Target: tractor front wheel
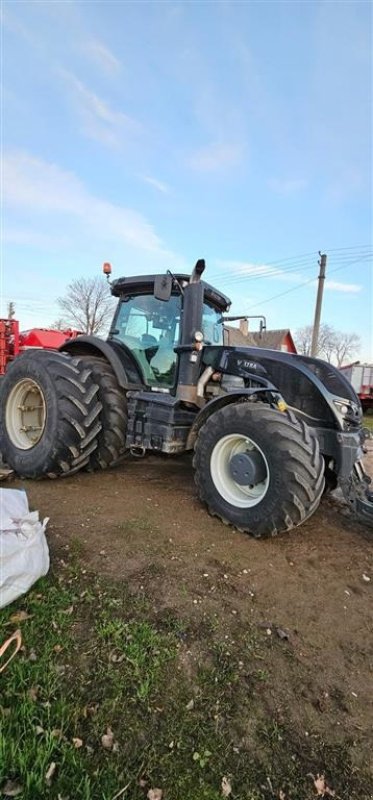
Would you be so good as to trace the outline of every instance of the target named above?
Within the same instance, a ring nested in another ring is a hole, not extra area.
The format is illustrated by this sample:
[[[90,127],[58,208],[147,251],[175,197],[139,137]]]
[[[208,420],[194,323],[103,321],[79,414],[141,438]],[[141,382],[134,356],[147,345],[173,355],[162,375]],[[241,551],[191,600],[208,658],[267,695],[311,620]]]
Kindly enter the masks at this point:
[[[201,500],[206,503],[211,514],[218,516],[225,522],[257,537],[276,534],[298,526],[314,513],[319,504],[324,489],[324,463],[319,451],[318,441],[309,427],[290,412],[283,413],[263,404],[233,403],[212,414],[200,430],[196,441],[194,458],[195,480]]]

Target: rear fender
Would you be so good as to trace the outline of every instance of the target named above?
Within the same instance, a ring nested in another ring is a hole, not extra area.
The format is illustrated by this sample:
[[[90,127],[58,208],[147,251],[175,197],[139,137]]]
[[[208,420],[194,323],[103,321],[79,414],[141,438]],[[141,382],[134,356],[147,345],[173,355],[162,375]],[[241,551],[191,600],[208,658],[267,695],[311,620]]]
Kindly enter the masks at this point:
[[[197,415],[189,432],[186,447],[188,450],[193,449],[199,430],[211,415],[225,406],[235,403],[241,403],[246,401],[256,395],[259,401],[263,394],[272,394],[274,405],[283,411],[286,406],[281,396],[273,386],[272,390],[268,387],[258,387],[250,389],[239,389],[228,393],[230,394],[220,396],[209,401]],[[278,404],[283,402],[283,408]]]
[[[116,347],[110,343],[94,336],[84,335],[71,340],[64,343],[59,349],[72,355],[91,356],[103,358],[109,362],[115,374],[119,384],[124,389],[129,390],[144,389],[144,382],[134,358],[129,350],[123,345]]]

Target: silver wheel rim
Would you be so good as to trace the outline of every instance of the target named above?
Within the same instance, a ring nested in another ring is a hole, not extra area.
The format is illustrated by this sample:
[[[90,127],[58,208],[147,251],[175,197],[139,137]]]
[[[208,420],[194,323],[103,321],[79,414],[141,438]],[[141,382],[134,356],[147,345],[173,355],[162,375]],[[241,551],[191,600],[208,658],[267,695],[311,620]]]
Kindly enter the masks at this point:
[[[41,438],[45,429],[46,419],[46,407],[44,395],[40,387],[34,380],[27,378],[16,384],[11,391],[6,402],[5,422],[7,433],[13,445],[22,450],[28,450],[35,446]]]
[[[211,477],[218,492],[231,505],[241,508],[252,508],[262,501],[267,492],[270,479],[269,469],[267,460],[261,448],[250,438],[241,434],[230,434],[221,438],[216,444],[212,452],[210,462]],[[232,458],[235,454],[253,451],[258,451],[263,459],[266,470],[266,476],[264,480],[254,485],[241,485],[235,482],[230,473],[229,465]]]

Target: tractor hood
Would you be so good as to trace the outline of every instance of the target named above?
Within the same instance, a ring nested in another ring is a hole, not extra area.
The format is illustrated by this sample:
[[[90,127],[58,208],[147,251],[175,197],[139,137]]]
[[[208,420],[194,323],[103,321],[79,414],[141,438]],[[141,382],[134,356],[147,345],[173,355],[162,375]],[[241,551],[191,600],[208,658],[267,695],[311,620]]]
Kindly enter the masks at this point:
[[[360,426],[362,415],[361,404],[351,384],[337,368],[322,360],[267,349],[206,346],[203,351],[203,363],[207,366],[212,366],[216,371],[242,377],[248,385],[258,377],[266,377],[278,388],[288,405],[298,410],[308,418],[308,422],[327,427],[331,425],[344,430]]]

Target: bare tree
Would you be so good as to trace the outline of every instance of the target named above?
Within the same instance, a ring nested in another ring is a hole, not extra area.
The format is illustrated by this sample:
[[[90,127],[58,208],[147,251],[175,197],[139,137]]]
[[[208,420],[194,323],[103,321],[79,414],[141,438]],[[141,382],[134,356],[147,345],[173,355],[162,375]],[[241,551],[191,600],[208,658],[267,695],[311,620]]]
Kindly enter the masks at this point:
[[[69,323],[67,323],[65,319],[61,318],[59,318],[49,325],[49,328],[53,330],[64,330],[70,327]]]
[[[307,356],[311,356],[311,351],[313,327],[312,325],[308,325],[297,330],[294,337],[294,340],[299,354]],[[329,350],[329,346],[333,339],[334,333],[333,329],[328,325],[324,323],[320,327],[317,356],[323,356],[327,357],[326,354]]]
[[[338,367],[342,366],[345,361],[353,357],[359,351],[361,343],[358,335],[354,333],[341,332],[324,323],[320,326],[320,330],[317,356],[324,359],[330,363],[335,363]],[[311,324],[296,331],[294,339],[299,354],[309,356],[311,352],[312,334],[313,328]]]
[[[332,363],[335,357],[335,351],[337,338],[338,334],[336,330],[330,326],[324,324],[322,335],[319,339],[319,348],[318,355],[330,363]]]
[[[360,338],[357,334],[353,333],[336,332],[335,337],[335,343],[334,354],[337,362],[337,366],[340,367],[347,361],[354,357],[359,351],[361,346],[361,342]]]
[[[311,351],[312,331],[312,326],[308,325],[297,330],[294,335],[294,340],[298,353],[301,355],[309,356]]]
[[[103,330],[111,318],[113,311],[113,305],[109,287],[103,278],[98,277],[93,278],[81,278],[73,281],[68,285],[65,296],[57,299],[57,302],[67,322],[82,331],[89,334],[96,334]]]

